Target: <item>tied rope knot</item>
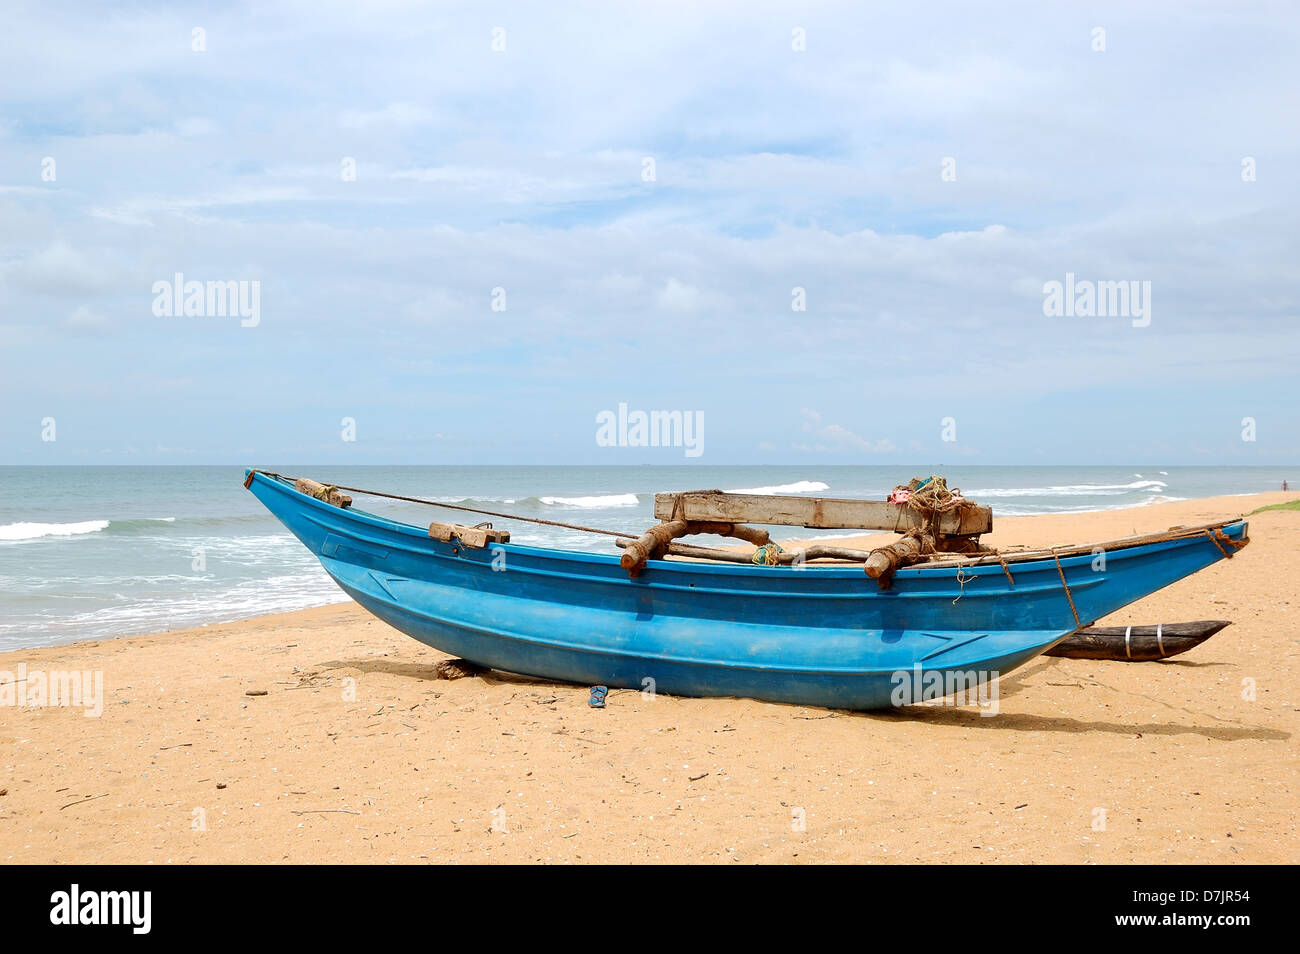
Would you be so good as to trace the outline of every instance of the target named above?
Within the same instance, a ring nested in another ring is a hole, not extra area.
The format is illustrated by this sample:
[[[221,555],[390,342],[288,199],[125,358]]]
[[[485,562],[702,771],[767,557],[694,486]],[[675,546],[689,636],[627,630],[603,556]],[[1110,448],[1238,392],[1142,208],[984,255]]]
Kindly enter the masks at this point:
[[[925,530],[937,535],[939,519],[943,514],[975,506],[962,495],[960,488],[949,488],[944,477],[937,475],[932,475],[926,478],[914,478],[906,485],[897,485],[887,498],[889,502],[902,505],[921,516]]]
[[[774,542],[757,547],[752,557],[752,564],[759,565],[774,566],[779,565],[779,556],[783,551],[781,547]]]
[[[1247,545],[1245,540],[1234,540],[1228,536],[1221,529],[1206,530],[1205,534],[1226,559],[1231,559],[1236,551]]]
[[[932,515],[946,513],[970,504],[963,496],[959,488],[949,488],[944,477],[935,475],[925,478],[913,478],[908,485],[898,485],[888,498],[893,502],[906,504],[908,508],[922,514]]]

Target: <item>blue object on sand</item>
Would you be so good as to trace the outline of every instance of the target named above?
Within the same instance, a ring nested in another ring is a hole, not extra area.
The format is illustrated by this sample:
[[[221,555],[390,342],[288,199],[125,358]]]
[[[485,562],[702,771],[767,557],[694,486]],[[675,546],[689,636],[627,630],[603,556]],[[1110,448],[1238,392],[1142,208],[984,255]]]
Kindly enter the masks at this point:
[[[606,703],[605,701],[609,689],[603,685],[598,685],[591,688],[589,702],[589,706],[595,708],[604,708]]]
[[[885,591],[857,565],[775,566],[653,559],[634,578],[621,568],[618,556],[503,543],[479,548],[433,539],[425,528],[311,498],[282,477],[249,471],[249,489],[310,550],[347,594],[386,623],[430,646],[489,668],[583,685],[641,689],[651,679],[658,693],[689,696],[734,696],[843,709],[874,709],[920,701],[914,690],[938,686],[948,695],[956,685],[995,678],[1028,662],[1078,629],[1226,557],[1247,538],[1243,520],[1106,543],[1103,549],[1072,548],[1060,553],[1006,554],[1007,570],[994,555],[899,568]]]

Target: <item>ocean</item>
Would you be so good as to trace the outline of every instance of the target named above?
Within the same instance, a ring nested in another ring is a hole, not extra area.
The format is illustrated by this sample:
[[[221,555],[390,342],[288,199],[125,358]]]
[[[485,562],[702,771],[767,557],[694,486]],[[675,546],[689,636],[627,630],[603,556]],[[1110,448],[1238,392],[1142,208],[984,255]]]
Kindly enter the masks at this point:
[[[5,492],[0,498],[0,651],[94,638],[164,631],[347,600],[315,560],[243,487],[241,467],[8,467],[0,467]],[[813,494],[881,499],[896,485],[914,476],[940,472],[972,498],[993,507],[996,516],[1138,507],[1162,501],[1280,489],[1281,474],[1260,467],[967,467],[807,466],[372,466],[266,467],[285,474],[622,531],[644,531],[651,523],[654,492],[708,488],[757,493]],[[496,521],[519,543],[614,553],[610,539],[553,527]],[[476,523],[480,517],[358,496],[355,506],[422,525],[434,519]],[[778,537],[849,536],[848,532],[781,528]]]

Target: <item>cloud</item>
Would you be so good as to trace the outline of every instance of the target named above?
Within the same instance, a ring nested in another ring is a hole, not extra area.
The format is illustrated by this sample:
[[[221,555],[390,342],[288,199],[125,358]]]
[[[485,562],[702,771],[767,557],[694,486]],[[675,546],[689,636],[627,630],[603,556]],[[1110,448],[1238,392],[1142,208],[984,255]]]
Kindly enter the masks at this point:
[[[810,450],[820,452],[854,450],[877,454],[894,452],[897,447],[887,438],[874,441],[867,440],[847,428],[835,423],[828,424],[823,422],[821,414],[814,409],[804,408],[800,411],[804,419],[801,430],[812,435],[816,442],[812,445],[802,441],[794,446],[799,450]]]
[[[921,34],[907,9],[827,3],[803,11],[808,51],[792,51],[788,31],[725,2],[666,18],[659,3],[629,3],[615,25],[584,0],[572,7],[512,11],[505,53],[491,52],[489,26],[468,2],[415,13],[404,3],[314,8],[305,32],[301,11],[235,9],[208,27],[209,52],[190,51],[188,14],[153,7],[61,18],[20,6],[5,21],[10,45],[0,63],[0,332],[6,351],[0,394],[19,420],[59,389],[76,413],[112,421],[124,447],[193,446],[182,405],[210,410],[211,449],[314,447],[332,401],[412,434],[447,416],[465,433],[493,433],[506,460],[582,460],[590,445],[587,408],[637,380],[642,406],[706,408],[711,420],[710,459],[773,459],[782,452],[920,456],[907,442],[957,411],[985,461],[1120,454],[1132,447],[1214,448],[1242,415],[1275,416],[1250,454],[1300,446],[1300,418],[1285,413],[1300,356],[1300,275],[1295,268],[1295,220],[1300,201],[1300,128],[1290,122],[1300,18],[1265,9],[1208,10],[1174,22],[1118,2],[1093,9],[1112,41],[1107,53],[1091,52],[1091,21],[1048,7],[1028,25],[1022,11],[943,6]],[[256,329],[203,321],[159,323],[149,312],[151,282],[183,271],[188,278],[260,278],[264,320]],[[1042,316],[1042,285],[1070,273],[1089,281],[1152,281],[1152,325]],[[42,358],[95,316],[111,316],[114,334],[99,347],[63,348],[57,383]],[[157,401],[159,377],[189,379],[184,402]],[[40,157],[57,158],[58,181],[42,182]],[[1242,157],[1258,159],[1258,181],[1241,180]],[[794,286],[807,289],[808,311],[791,311]],[[492,311],[492,288],[507,288],[509,309]],[[357,160],[356,181],[339,176],[343,157]],[[120,345],[133,360],[102,360]]]
[[[340,114],[339,125],[346,129],[357,130],[368,130],[374,127],[383,126],[403,129],[433,123],[434,113],[426,107],[405,102],[392,103],[381,109],[368,111],[364,110],[347,109]]]
[[[68,330],[76,334],[91,335],[98,335],[106,333],[110,326],[108,319],[103,315],[83,305],[76,308],[63,323]]]
[[[19,289],[51,295],[81,295],[106,291],[114,287],[116,280],[110,269],[89,254],[73,247],[65,241],[57,240],[39,251],[32,253],[4,270],[4,279]]]
[[[235,186],[222,192],[200,195],[180,195],[140,194],[108,206],[91,207],[90,215],[126,225],[154,225],[160,217],[179,215],[194,218],[200,213],[217,211],[240,206],[257,206],[286,202],[310,201],[314,196],[303,186],[271,186],[259,187]]]
[[[218,125],[209,119],[198,117],[188,117],[178,121],[175,125],[176,133],[183,137],[194,137],[211,135],[219,131]]]
[[[658,294],[657,299],[658,303],[662,308],[673,311],[686,312],[693,312],[700,308],[704,301],[705,296],[698,288],[682,282],[675,278],[669,278]]]

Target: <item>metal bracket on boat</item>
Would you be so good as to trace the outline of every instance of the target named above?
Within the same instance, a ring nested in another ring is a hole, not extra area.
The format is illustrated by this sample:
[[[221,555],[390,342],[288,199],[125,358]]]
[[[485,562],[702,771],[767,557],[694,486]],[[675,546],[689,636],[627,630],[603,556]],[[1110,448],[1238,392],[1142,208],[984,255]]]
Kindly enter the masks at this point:
[[[493,529],[490,523],[468,526],[452,523],[432,522],[429,526],[429,537],[445,542],[452,542],[454,538],[466,547],[483,548],[492,543],[508,543],[510,539],[510,531]]]

